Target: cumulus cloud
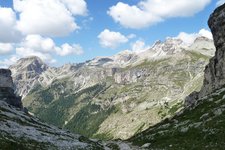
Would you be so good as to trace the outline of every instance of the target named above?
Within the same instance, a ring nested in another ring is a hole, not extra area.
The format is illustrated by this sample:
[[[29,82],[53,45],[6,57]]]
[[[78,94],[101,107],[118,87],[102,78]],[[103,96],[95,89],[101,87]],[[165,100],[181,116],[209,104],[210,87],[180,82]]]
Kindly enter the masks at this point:
[[[99,40],[101,46],[107,48],[115,48],[119,46],[120,44],[128,42],[128,38],[119,32],[109,31],[111,30],[106,29],[105,30],[101,32],[98,36]]]
[[[19,47],[17,48],[16,49],[16,55],[19,57],[23,57],[21,58],[31,56],[37,56],[39,57],[44,61],[51,64],[51,63],[55,63],[56,61],[52,56],[52,55],[48,53],[44,53],[40,51],[36,51],[32,49],[25,47]]]
[[[13,64],[16,63],[16,62],[19,58],[18,57],[13,55],[14,56],[9,57],[11,58],[6,58],[2,60],[0,60],[0,68],[9,68],[7,67]]]
[[[14,10],[19,13],[19,19],[17,23],[17,27],[22,33],[26,35],[29,34],[39,34],[43,36],[63,36],[67,35],[75,30],[79,29],[79,27],[75,21],[75,16],[79,15],[83,15],[87,14],[87,10],[86,3],[84,0],[75,0],[77,1],[71,0],[40,0],[36,1],[32,0],[13,0],[13,2]]]
[[[0,43],[0,55],[5,55],[11,53],[13,50],[13,45],[10,43]]]
[[[65,36],[74,31],[80,28],[77,24],[75,20],[77,16],[85,16],[88,14],[87,5],[85,0],[40,0],[36,1],[32,0],[13,0],[13,9],[11,8],[0,7],[0,55],[5,55],[9,54],[15,50],[13,56],[8,59],[0,60],[0,66],[7,66],[11,64],[10,62],[15,62],[16,58],[31,56],[37,56],[44,60],[44,61],[48,63],[53,63],[57,61],[53,57],[59,55],[57,56],[79,55],[83,53],[82,47],[78,44],[74,44],[65,43],[61,45],[56,44],[51,37]]]
[[[48,38],[44,38],[39,35],[28,35],[21,43],[17,45],[16,50],[16,54],[19,58],[20,57],[37,56],[41,58],[43,60],[48,63],[53,63],[56,61],[52,58],[51,53],[54,53],[55,44],[52,39]]]
[[[202,28],[199,32],[199,35],[202,36],[206,37],[207,38],[212,40],[213,38],[212,34],[209,30],[203,29]]]
[[[140,52],[145,51],[145,50],[150,48],[150,46],[147,46],[144,41],[140,40],[137,40],[136,42],[131,45],[131,47],[132,51],[136,52]]]
[[[21,35],[19,31],[15,28],[16,26],[16,15],[11,8],[8,8],[0,7],[0,31],[1,29],[0,34],[0,42],[14,42],[19,41]]]
[[[35,51],[39,51],[44,53],[48,53],[54,51],[55,45],[54,41],[50,38],[43,38],[42,36],[38,35],[28,35],[20,44],[21,47],[23,47],[31,49]]]
[[[212,34],[211,32],[205,29],[201,29],[198,33],[189,33],[191,34],[184,32],[180,32],[178,36],[175,38],[177,38],[181,39],[184,43],[189,44],[193,43],[196,38],[200,36],[201,36],[205,37],[209,39],[213,39]]]
[[[16,51],[17,56],[21,57],[34,56],[32,55],[37,56],[49,63],[53,63],[57,61],[51,56],[54,54],[61,56],[75,55],[79,55],[83,53],[83,50],[81,46],[77,44],[73,44],[71,45],[67,43],[60,45],[62,46],[57,46],[53,40],[51,38],[43,37],[39,35],[29,35],[17,46]]]
[[[83,50],[81,46],[78,44],[68,45],[70,44],[66,43],[64,44],[59,48],[58,46],[56,49],[57,54],[61,56],[74,55],[78,55],[83,54]]]
[[[207,5],[212,1],[210,0],[198,0],[198,2],[195,1],[197,0],[169,0],[171,1],[165,0],[142,0],[136,5],[131,5],[121,2],[119,2],[115,5],[109,8],[110,9],[106,12],[114,19],[115,22],[119,23],[124,27],[137,29],[149,26],[165,20],[169,18],[178,17],[185,17],[192,16],[197,13],[204,9],[206,5]]]
[[[220,6],[224,4],[225,2],[225,0],[220,0],[215,4],[218,6]]]
[[[87,14],[87,5],[85,1],[83,0],[62,0],[62,1],[70,11],[73,15],[81,15],[83,16]]]

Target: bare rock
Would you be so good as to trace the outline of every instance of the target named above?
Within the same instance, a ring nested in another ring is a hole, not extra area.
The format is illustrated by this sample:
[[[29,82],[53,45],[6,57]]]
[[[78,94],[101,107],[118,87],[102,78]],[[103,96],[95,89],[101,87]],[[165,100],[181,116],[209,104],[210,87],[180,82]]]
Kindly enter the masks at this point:
[[[197,101],[197,99],[201,98],[210,94],[216,90],[222,88],[225,84],[225,55],[224,57],[225,51],[225,5],[221,5],[223,6],[218,7],[211,15],[208,21],[208,24],[212,32],[215,46],[216,48],[215,56],[211,58],[209,63],[206,67],[204,73],[204,82],[200,92],[196,93],[196,92],[191,94],[190,96],[186,98],[185,105],[189,106],[193,104]]]
[[[0,100],[4,101],[11,105],[21,109],[23,109],[23,106],[21,101],[21,97],[17,96],[14,94],[13,81],[11,75],[11,71],[7,69],[0,69]]]

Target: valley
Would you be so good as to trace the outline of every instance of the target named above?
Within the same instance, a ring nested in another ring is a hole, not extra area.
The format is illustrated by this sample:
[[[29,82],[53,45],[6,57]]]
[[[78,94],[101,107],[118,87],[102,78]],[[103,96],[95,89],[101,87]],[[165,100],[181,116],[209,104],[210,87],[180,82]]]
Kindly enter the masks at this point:
[[[12,72],[12,76],[16,86],[16,91],[18,95],[22,95],[24,105],[33,114],[46,122],[92,138],[109,139],[126,139],[154,125],[167,117],[173,116],[178,111],[183,108],[183,104],[184,100],[191,92],[200,90],[203,80],[203,73],[205,66],[213,55],[215,51],[213,41],[204,37],[198,37],[191,45],[185,45],[180,39],[170,38],[163,42],[156,42],[150,49],[140,53],[125,51],[110,57],[100,57],[78,64],[67,64],[58,68],[51,67],[47,65],[38,57],[32,57],[21,59],[14,65],[10,66]]]

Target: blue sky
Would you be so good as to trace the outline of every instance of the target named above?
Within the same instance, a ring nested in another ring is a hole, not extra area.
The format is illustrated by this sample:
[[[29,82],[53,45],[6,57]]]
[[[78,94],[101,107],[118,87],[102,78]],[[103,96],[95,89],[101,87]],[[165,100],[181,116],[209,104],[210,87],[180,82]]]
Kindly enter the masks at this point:
[[[166,37],[176,37],[182,33],[188,38],[200,32],[209,35],[207,23],[208,17],[217,6],[223,3],[223,0],[161,0],[105,0],[15,0],[0,0],[0,67],[6,67],[20,58],[32,55],[36,55],[40,57],[47,63],[54,66],[59,66],[66,63],[73,63],[82,62],[98,56],[110,56],[124,50],[131,50],[135,51],[144,49],[149,47],[157,40],[165,40]]]

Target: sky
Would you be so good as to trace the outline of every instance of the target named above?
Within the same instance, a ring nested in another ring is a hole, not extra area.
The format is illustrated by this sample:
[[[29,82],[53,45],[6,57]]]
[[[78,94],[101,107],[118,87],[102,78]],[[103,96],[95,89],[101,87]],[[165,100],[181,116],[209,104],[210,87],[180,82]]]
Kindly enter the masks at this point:
[[[225,0],[134,0],[0,0],[0,67],[7,67],[21,58],[32,56],[38,56],[46,63],[52,66],[60,66],[66,63],[77,63],[92,59],[99,56],[111,56],[124,50],[128,50],[138,52],[147,49],[153,45],[155,41],[159,40],[163,41],[168,37],[180,38],[187,43],[191,43],[195,37],[201,35],[212,39],[212,36],[207,25],[207,21],[210,15],[216,7],[223,4]]]

